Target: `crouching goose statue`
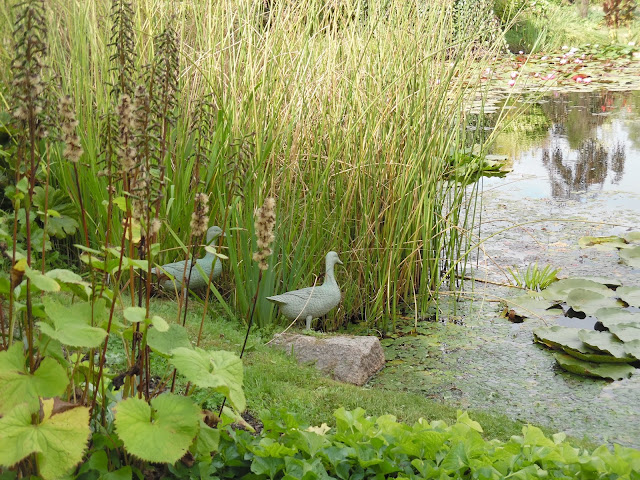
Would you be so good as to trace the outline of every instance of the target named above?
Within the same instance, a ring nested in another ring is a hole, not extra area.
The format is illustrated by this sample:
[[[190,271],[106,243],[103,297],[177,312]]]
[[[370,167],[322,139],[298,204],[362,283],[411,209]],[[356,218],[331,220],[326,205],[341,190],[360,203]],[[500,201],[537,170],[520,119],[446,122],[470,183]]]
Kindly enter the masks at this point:
[[[204,257],[195,261],[189,281],[188,288],[193,290],[207,287],[209,277],[213,268],[213,279],[221,275],[222,265],[219,259],[213,253],[207,252]],[[182,261],[166,264],[158,268],[152,269],[152,273],[158,275],[158,284],[166,290],[173,290],[176,287],[182,288],[183,275],[189,277],[189,264],[185,273],[185,265],[186,261]],[[206,239],[207,245],[211,246],[222,233],[222,229],[217,226],[212,226],[207,230]],[[196,267],[195,264],[200,265],[208,279],[204,279]],[[171,277],[175,278],[175,287],[174,282]]]
[[[334,265],[337,264],[343,265],[336,252],[332,251],[326,255],[326,271],[324,283],[319,286],[305,288],[284,293],[284,294],[267,297],[266,298],[280,307],[280,312],[289,320],[300,318],[306,319],[306,330],[310,330],[313,318],[321,317],[337,306],[341,299],[341,293],[334,275]]]

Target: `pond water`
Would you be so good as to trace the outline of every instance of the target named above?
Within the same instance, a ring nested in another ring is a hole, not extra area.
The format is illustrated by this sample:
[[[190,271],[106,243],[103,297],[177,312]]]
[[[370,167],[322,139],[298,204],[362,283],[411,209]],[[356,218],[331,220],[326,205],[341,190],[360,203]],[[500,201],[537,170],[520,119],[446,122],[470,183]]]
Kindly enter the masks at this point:
[[[556,92],[530,103],[525,114],[521,116],[498,137],[495,148],[496,153],[504,153],[513,161],[513,170],[507,179],[494,178],[485,180],[484,189],[508,187],[514,196],[534,198],[551,198],[560,201],[574,199],[586,206],[590,199],[604,193],[616,194],[607,197],[612,206],[625,206],[640,211],[636,196],[640,179],[640,92],[601,92],[562,93]]]
[[[499,301],[521,292],[497,284],[510,283],[506,267],[525,267],[533,262],[561,269],[561,277],[604,276],[621,281],[624,286],[640,286],[640,270],[619,263],[618,252],[579,248],[578,239],[585,235],[595,236],[617,234],[640,229],[640,91],[632,92],[601,92],[555,93],[530,101],[525,114],[517,118],[496,140],[494,152],[509,155],[512,171],[504,178],[484,178],[482,188],[481,222],[478,233],[484,243],[473,261],[473,276],[478,280],[468,287],[467,295],[475,301],[462,304],[462,314],[443,323],[426,321],[419,325],[419,336],[401,336],[383,340],[389,364],[372,383],[417,392],[467,408],[483,408],[597,442],[618,443],[640,449],[640,372],[626,380],[610,382],[573,375],[560,369],[549,351],[534,343],[532,331],[544,323],[539,319],[528,318],[521,324],[512,324],[502,316],[503,308]],[[593,318],[561,320],[582,328],[593,328]]]

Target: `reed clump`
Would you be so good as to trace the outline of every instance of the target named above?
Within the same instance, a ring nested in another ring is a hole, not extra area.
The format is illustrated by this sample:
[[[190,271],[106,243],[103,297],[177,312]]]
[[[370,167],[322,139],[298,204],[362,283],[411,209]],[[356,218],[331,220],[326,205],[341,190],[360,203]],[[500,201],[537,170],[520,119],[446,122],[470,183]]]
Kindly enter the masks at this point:
[[[117,157],[120,166],[132,175],[130,194],[135,196],[135,175],[148,175],[149,181],[137,184],[161,193],[151,204],[150,223],[161,221],[167,226],[155,237],[166,251],[157,259],[170,262],[180,255],[176,238],[186,238],[196,192],[209,192],[212,219],[231,235],[224,240],[229,258],[217,298],[244,319],[252,307],[259,269],[252,261],[254,201],[277,191],[279,225],[268,270],[264,270],[261,287],[275,293],[309,285],[327,250],[339,251],[347,263],[343,309],[330,323],[335,327],[353,320],[366,320],[370,326],[386,330],[402,309],[425,310],[436,299],[439,288],[457,288],[453,274],[464,263],[475,198],[465,179],[455,174],[459,159],[454,153],[465,144],[463,101],[478,88],[469,80],[482,52],[470,47],[477,40],[486,41],[488,32],[466,26],[462,37],[450,11],[450,2],[437,2],[424,8],[399,0],[344,1],[341,12],[329,12],[323,0],[304,2],[270,2],[267,22],[263,2],[214,2],[114,1],[111,8],[103,2],[50,0],[51,64],[65,89],[74,89],[80,105],[78,114],[88,167],[79,183],[86,203],[91,241],[116,244],[123,226],[114,222],[110,193],[116,188],[109,174],[98,176]],[[210,99],[210,121],[204,150],[193,137],[195,113],[203,98]],[[136,82],[145,84],[148,139],[141,142],[135,127]],[[228,161],[239,151],[234,139],[251,136],[251,145],[241,167],[229,176]],[[276,319],[272,306],[259,298],[255,322],[262,326]],[[64,190],[74,183],[68,167],[54,163],[51,174]],[[140,148],[152,163],[140,169]],[[196,162],[195,149],[206,153]],[[201,187],[192,188],[196,176]],[[488,58],[496,52],[483,49]],[[112,138],[105,144],[104,131]]]

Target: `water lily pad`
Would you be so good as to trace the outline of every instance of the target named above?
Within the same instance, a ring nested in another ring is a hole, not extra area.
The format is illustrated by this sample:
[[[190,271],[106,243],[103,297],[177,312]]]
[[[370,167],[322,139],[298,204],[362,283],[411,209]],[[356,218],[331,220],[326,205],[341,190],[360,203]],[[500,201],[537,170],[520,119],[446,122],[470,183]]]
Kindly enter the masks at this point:
[[[640,268],[640,246],[636,246],[634,247],[625,249],[620,251],[619,254],[621,261],[625,264],[635,268]]]
[[[622,282],[620,280],[612,279],[607,277],[601,276],[584,276],[580,277],[572,277],[573,280],[585,280],[598,283],[604,285],[610,289],[616,288],[622,286]]]
[[[635,368],[627,364],[600,364],[583,361],[566,354],[560,353],[555,353],[554,356],[560,367],[569,372],[587,376],[615,380],[627,378],[635,371]]]
[[[632,312],[618,308],[603,308],[596,311],[594,315],[606,328],[611,328],[612,325],[631,324],[636,324],[640,323],[640,313]]]
[[[605,352],[619,359],[629,361],[633,361],[625,351],[624,343],[611,333],[607,332],[602,332],[582,330],[578,333],[578,337],[589,347],[602,352]]]
[[[591,236],[585,236],[578,239],[578,244],[583,248],[590,247],[594,247],[599,250],[606,251],[611,251],[615,250],[619,248],[624,248],[628,243],[622,238],[618,236],[595,237]]]
[[[631,342],[636,340],[640,340],[640,322],[635,324],[625,324],[611,325],[608,330],[613,334],[624,343]]]
[[[640,360],[640,340],[632,340],[634,341],[626,342],[625,345],[625,349],[626,353],[638,360]]]
[[[640,287],[621,287],[616,290],[616,294],[626,303],[631,306],[640,307]]]
[[[608,354],[605,354],[591,348],[582,341],[577,334],[584,329],[557,326],[551,327],[542,327],[533,331],[535,341],[548,346],[554,349],[561,350],[570,355],[581,360],[598,363],[614,363],[629,362],[628,358],[620,359]]]
[[[562,301],[566,301],[569,294],[576,289],[588,290],[599,294],[606,297],[615,295],[615,292],[603,284],[589,279],[573,278],[566,279],[560,280],[551,285],[542,292],[543,297],[549,300]]]
[[[589,349],[583,341],[579,339],[578,334],[582,329],[558,326],[553,326],[551,327],[542,327],[538,328],[533,331],[534,339],[537,342],[542,343],[554,349],[561,349],[564,347],[568,347],[576,350]]]
[[[566,301],[574,310],[583,312],[588,315],[594,315],[596,311],[602,308],[610,308],[622,306],[617,299],[611,298],[591,290],[581,288],[577,288],[568,293]]]
[[[543,318],[562,314],[562,310],[553,308],[558,303],[554,301],[541,298],[538,293],[525,293],[525,294],[512,298],[507,301],[507,308],[510,312],[512,309],[514,316],[525,317],[539,317]]]
[[[629,232],[623,235],[623,237],[627,242],[632,243],[640,243],[640,231],[632,231],[634,232]]]

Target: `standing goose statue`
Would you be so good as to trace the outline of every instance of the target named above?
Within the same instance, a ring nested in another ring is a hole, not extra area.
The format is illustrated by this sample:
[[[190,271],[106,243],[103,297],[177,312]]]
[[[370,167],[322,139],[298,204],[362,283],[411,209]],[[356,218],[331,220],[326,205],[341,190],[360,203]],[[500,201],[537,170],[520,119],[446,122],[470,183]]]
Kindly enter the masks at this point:
[[[337,306],[341,299],[341,293],[334,275],[334,268],[335,264],[343,265],[336,252],[330,251],[326,256],[326,271],[324,283],[319,286],[309,287],[284,293],[284,294],[267,297],[266,298],[280,307],[280,312],[289,320],[294,320],[300,318],[306,319],[306,330],[310,330],[313,318],[321,317]]]
[[[196,260],[189,280],[188,288],[193,290],[207,287],[209,277],[213,268],[213,278],[218,277],[222,271],[222,265],[219,259],[212,253],[206,252],[205,256]],[[166,264],[158,268],[152,269],[152,273],[158,275],[158,283],[166,290],[173,290],[177,287],[182,288],[182,283],[183,275],[189,276],[189,264],[185,272],[185,265],[186,261],[182,261]],[[211,246],[219,236],[223,233],[221,228],[217,226],[212,226],[207,230],[206,239],[207,245]],[[195,264],[200,265],[208,279],[204,279],[196,267]],[[175,288],[174,282],[171,278],[175,279]]]

